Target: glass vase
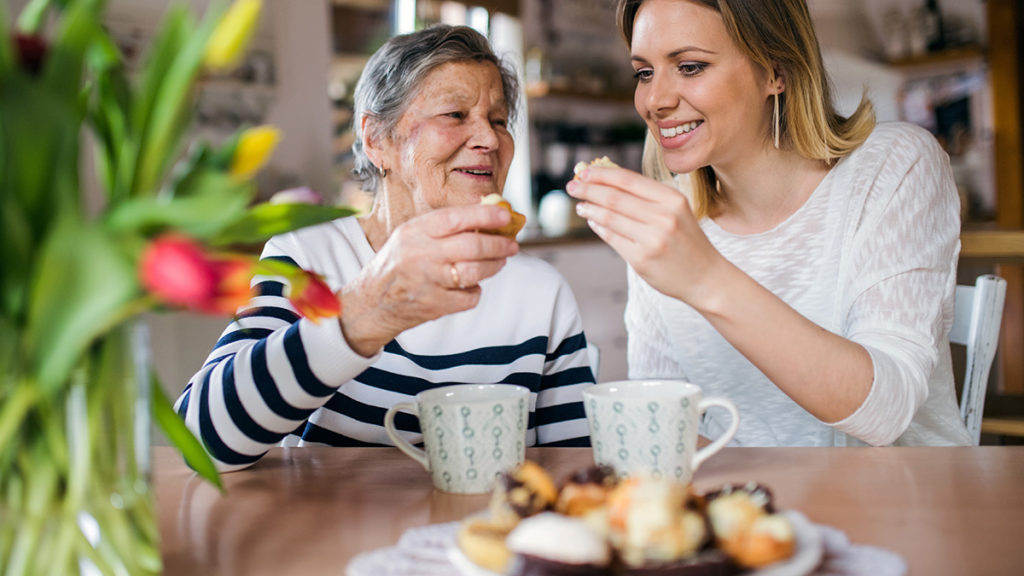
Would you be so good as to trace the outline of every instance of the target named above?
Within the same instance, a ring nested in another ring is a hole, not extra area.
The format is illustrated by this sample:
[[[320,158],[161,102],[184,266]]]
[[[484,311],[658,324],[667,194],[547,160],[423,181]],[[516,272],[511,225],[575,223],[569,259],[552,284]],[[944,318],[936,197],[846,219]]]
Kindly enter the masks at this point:
[[[144,575],[161,573],[159,538],[150,479],[151,449],[149,348],[145,325],[136,321],[113,329],[90,347],[66,384],[48,395],[39,390],[29,375],[0,374],[0,575],[53,575],[76,574]]]

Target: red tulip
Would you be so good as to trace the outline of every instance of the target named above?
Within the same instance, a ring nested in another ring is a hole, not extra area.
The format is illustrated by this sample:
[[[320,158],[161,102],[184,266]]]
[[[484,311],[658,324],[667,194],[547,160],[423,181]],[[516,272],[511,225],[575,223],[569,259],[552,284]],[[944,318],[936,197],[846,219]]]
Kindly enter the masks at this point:
[[[209,314],[232,315],[249,300],[253,264],[248,260],[238,257],[214,257],[205,253],[199,244],[188,238],[172,234],[157,238],[144,250],[140,270],[141,282],[146,289],[165,303]]]
[[[142,285],[150,292],[166,303],[191,308],[200,308],[216,293],[217,281],[217,272],[210,263],[199,245],[186,237],[175,235],[167,235],[155,239],[144,251],[141,262],[140,271]]]
[[[212,298],[202,304],[199,310],[212,314],[233,314],[241,307],[247,303],[251,296],[252,261],[240,258],[226,258],[209,262],[214,268],[218,280],[215,293]]]
[[[291,286],[289,298],[292,304],[300,314],[316,323],[323,318],[339,317],[341,313],[341,302],[339,298],[318,275],[304,270],[301,270],[291,278]]]
[[[48,46],[46,42],[41,36],[16,33],[14,37],[20,66],[31,75],[37,75],[41,70],[48,50]]]

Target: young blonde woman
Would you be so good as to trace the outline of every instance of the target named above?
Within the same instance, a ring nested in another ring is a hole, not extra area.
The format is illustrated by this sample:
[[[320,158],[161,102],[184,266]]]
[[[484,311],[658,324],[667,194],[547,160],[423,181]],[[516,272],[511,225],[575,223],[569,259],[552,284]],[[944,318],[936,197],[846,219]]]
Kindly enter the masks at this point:
[[[594,231],[629,263],[630,296],[626,314],[631,378],[666,377],[689,379],[712,395],[728,395],[740,408],[741,425],[734,442],[743,445],[953,445],[969,443],[956,403],[948,339],[952,319],[959,230],[959,203],[947,157],[930,133],[906,123],[876,124],[871,106],[866,99],[850,117],[839,116],[833,106],[816,36],[804,0],[620,0],[618,14],[637,80],[634,105],[649,128],[645,176],[624,169],[591,167],[567,187]],[[701,431],[712,439],[724,430],[729,417],[710,414]]]

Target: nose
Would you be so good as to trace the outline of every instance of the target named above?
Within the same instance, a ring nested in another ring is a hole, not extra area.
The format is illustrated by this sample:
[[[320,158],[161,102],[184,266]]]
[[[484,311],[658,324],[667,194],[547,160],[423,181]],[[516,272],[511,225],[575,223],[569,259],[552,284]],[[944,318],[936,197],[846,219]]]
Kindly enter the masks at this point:
[[[475,122],[471,123],[470,128],[471,134],[467,146],[477,151],[484,152],[489,152],[498,148],[500,144],[500,140],[495,127],[488,118],[478,118]]]
[[[673,82],[670,74],[655,74],[646,88],[643,100],[643,103],[649,112],[659,112],[673,109],[678,106],[679,100],[679,95]],[[639,111],[642,116],[644,111]]]

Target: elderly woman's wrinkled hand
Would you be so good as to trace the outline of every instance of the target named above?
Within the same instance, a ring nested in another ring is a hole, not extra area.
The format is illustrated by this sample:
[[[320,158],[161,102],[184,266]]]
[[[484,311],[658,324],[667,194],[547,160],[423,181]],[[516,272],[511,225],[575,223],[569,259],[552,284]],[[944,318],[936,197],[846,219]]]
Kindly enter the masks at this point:
[[[368,357],[404,330],[445,315],[475,307],[481,296],[480,282],[494,275],[505,265],[506,259],[518,253],[518,244],[511,238],[480,233],[476,230],[497,228],[508,223],[510,217],[507,211],[497,206],[467,205],[438,209],[411,219],[394,230],[383,247],[355,281],[346,286],[342,296],[345,314],[342,320],[342,330],[352,349]]]

